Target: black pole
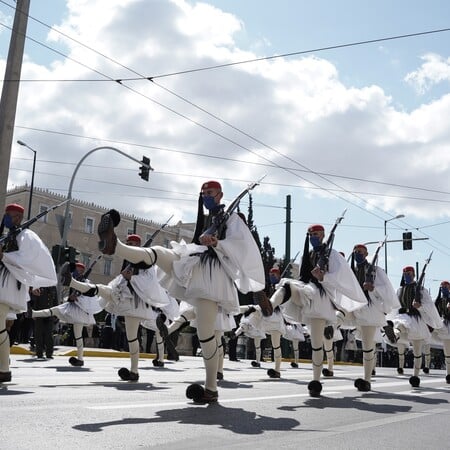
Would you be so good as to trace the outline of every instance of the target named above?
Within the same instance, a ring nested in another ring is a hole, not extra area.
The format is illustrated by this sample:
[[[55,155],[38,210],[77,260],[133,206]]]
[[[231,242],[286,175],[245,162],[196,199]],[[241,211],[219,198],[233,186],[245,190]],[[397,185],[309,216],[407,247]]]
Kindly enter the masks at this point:
[[[287,194],[286,199],[286,230],[285,251],[285,265],[289,264],[291,256],[290,257],[291,241],[291,196]]]

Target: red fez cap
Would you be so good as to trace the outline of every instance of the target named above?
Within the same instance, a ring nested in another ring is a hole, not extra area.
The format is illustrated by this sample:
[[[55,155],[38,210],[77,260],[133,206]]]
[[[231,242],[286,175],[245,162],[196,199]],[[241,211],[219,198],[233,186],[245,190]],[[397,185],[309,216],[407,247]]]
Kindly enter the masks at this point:
[[[450,282],[448,281],[442,281],[440,285],[441,285],[441,287],[445,286],[449,286],[450,284]]]
[[[221,190],[222,188],[219,182],[211,180],[204,183],[203,184],[201,188],[201,190],[212,189],[217,189]]]
[[[135,234],[131,234],[127,236],[127,241],[136,242],[141,243],[141,237],[139,235]]]
[[[274,267],[270,269],[270,273],[280,273],[280,272],[279,268],[275,267]]]
[[[361,248],[365,250],[367,253],[367,247],[363,244],[357,244],[354,246],[354,250]]]
[[[24,213],[24,209],[21,205],[12,203],[14,204],[8,204],[5,208],[5,212],[11,212],[9,211],[19,212],[23,214]]]
[[[80,268],[84,270],[85,269],[85,265],[84,264],[80,262],[76,262],[75,265],[75,267]]]
[[[403,272],[407,272],[411,271],[411,272],[415,273],[415,270],[413,266],[407,266],[403,268]]]
[[[322,225],[318,224],[313,224],[315,225],[310,225],[308,229],[308,232],[313,232],[320,231],[324,232],[324,227]]]

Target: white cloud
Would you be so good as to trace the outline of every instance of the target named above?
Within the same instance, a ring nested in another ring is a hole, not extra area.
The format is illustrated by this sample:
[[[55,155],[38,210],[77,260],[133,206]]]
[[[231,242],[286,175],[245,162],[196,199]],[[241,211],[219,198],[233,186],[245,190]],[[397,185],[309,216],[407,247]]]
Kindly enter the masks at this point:
[[[444,81],[450,81],[450,58],[445,58],[439,55],[433,54],[426,54],[421,59],[425,62],[416,70],[407,74],[404,80],[416,89],[419,94],[423,94],[435,85]]]
[[[450,114],[450,97],[444,96],[409,113],[397,111],[381,86],[369,85],[359,89],[346,87],[334,65],[325,59],[310,57],[279,59],[155,79],[158,83],[246,132],[247,136],[208,115],[146,80],[116,82],[100,81],[22,83],[16,125],[98,138],[94,140],[16,129],[16,136],[39,150],[36,185],[66,191],[74,166],[60,164],[69,161],[75,163],[92,148],[101,145],[112,145],[139,159],[146,153],[155,169],[148,184],[138,178],[138,164],[106,150],[92,155],[77,175],[73,196],[162,221],[175,211],[177,219],[194,220],[195,202],[200,183],[205,179],[217,178],[225,182],[227,199],[248,182],[267,172],[266,185],[260,188],[266,203],[282,204],[286,192],[315,197],[331,197],[327,191],[299,189],[308,180],[316,187],[373,193],[381,195],[357,194],[370,202],[370,207],[395,212],[399,207],[419,216],[437,217],[450,209],[437,209],[435,204],[387,195],[412,196],[410,190],[330,177],[333,183],[304,170],[309,167],[315,172],[450,191],[449,177],[442,176],[442,170],[449,165],[448,152],[443,152],[450,142],[447,120]],[[235,37],[244,27],[239,18],[203,3],[137,0],[79,1],[68,2],[68,14],[58,29],[127,67],[125,68],[51,31],[49,41],[64,43],[70,56],[86,66],[59,59],[46,67],[30,53],[24,61],[22,76],[26,79],[83,80],[132,77],[153,76],[258,57],[247,48],[239,48]],[[408,81],[424,88],[448,75],[448,60],[429,55],[420,70],[408,75]],[[9,186],[23,182],[26,173],[11,170]],[[354,202],[364,206],[359,197],[349,197]],[[132,143],[164,149],[139,147]],[[279,167],[265,167],[268,163]]]

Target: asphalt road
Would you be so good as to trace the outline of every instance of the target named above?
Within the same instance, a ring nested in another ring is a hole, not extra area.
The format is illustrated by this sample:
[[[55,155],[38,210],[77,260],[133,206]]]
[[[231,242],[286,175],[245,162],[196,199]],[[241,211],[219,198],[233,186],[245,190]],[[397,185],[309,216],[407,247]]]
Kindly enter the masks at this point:
[[[287,361],[282,364],[281,379],[274,380],[267,377],[266,370],[274,365],[265,363],[263,368],[253,368],[247,359],[236,362],[225,361],[224,380],[219,383],[219,403],[215,405],[195,405],[184,396],[189,383],[204,381],[203,359],[196,357],[183,357],[177,362],[166,362],[165,368],[154,368],[150,359],[140,359],[140,380],[134,383],[121,381],[116,374],[120,367],[129,367],[128,358],[88,356],[84,367],[70,367],[67,356],[55,356],[54,360],[38,361],[30,355],[12,354],[11,358],[12,382],[0,385],[0,411],[1,417],[0,446],[2,450],[57,448],[62,449],[141,449],[157,447],[161,449],[274,449],[279,448],[294,449],[441,449],[450,447],[450,385],[446,384],[444,371],[431,370],[429,375],[421,374],[421,387],[413,390],[408,382],[411,370],[405,369],[405,376],[398,376],[393,368],[377,368],[370,393],[360,393],[353,387],[353,380],[362,375],[362,366],[335,365],[335,377],[324,379],[321,398],[309,398],[307,387],[312,371],[309,363],[301,363],[299,369],[292,369]]]

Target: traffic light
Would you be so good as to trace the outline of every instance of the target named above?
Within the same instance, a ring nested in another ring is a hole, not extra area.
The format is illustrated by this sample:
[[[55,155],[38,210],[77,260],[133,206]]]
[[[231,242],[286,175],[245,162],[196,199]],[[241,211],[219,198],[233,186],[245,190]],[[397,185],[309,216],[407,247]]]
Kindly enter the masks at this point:
[[[412,248],[412,232],[404,232],[403,235],[403,250],[411,250]]]
[[[73,247],[69,246],[64,249],[64,262],[68,262],[72,265],[74,265],[76,261],[76,257],[79,252]]]
[[[66,262],[68,262],[73,266],[76,262],[76,258],[79,253],[75,248],[70,246],[68,247],[63,247],[57,244],[52,247],[52,258],[54,262],[55,266],[59,267]]]
[[[57,244],[52,247],[52,253],[51,251],[52,258],[54,262],[55,266],[59,266],[60,264],[61,259],[62,255],[62,248],[64,248],[60,245]]]
[[[150,160],[148,157],[144,156],[143,155],[142,161],[140,161],[144,164],[141,166],[140,167],[139,171],[139,175],[143,180],[148,181],[149,179],[150,164]]]

